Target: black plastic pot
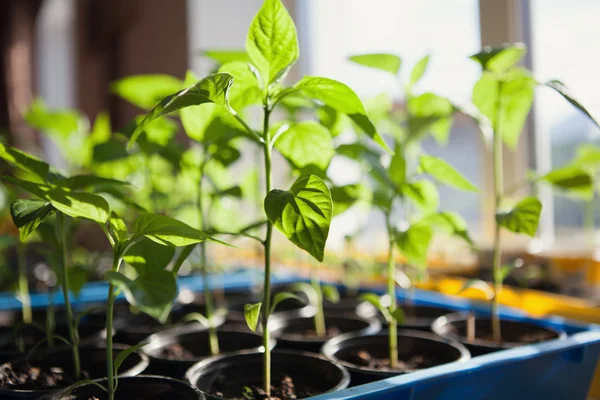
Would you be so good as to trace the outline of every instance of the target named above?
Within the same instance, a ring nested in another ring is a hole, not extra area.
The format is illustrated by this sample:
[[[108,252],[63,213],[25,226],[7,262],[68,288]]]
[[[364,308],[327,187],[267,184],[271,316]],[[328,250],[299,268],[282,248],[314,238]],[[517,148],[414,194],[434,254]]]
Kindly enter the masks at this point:
[[[402,326],[403,329],[417,330],[431,332],[432,323],[439,317],[455,313],[457,312],[452,309],[438,306],[424,305],[419,305],[404,303],[398,305],[403,309],[405,316],[405,320]],[[367,315],[369,315],[374,312],[374,308],[371,304],[367,303],[371,308],[361,304],[357,309],[357,314],[363,318]],[[387,324],[382,315],[377,312],[377,317],[384,326]]]
[[[29,362],[41,366],[62,368],[65,372],[65,376],[72,377],[73,366],[72,353],[70,347],[62,346],[62,347],[38,352],[29,360],[25,357],[11,361],[11,365],[16,365]],[[106,376],[106,348],[98,347],[80,347],[80,356],[81,370],[86,372],[89,379],[96,379]],[[72,378],[69,380],[65,380],[65,385],[44,390],[37,389],[33,390],[25,388],[14,387],[10,388],[0,388],[0,397],[2,400],[23,399],[35,399],[50,392],[69,386],[75,382]],[[149,364],[149,360],[147,356],[139,353],[131,353],[124,361],[119,370],[121,376],[134,376],[143,372]],[[127,347],[122,345],[113,345],[115,356]]]
[[[549,340],[566,338],[566,333],[562,331],[552,328],[519,321],[501,320],[501,333],[504,340],[500,342],[482,338],[482,334],[487,337],[491,330],[491,321],[490,317],[485,317],[477,316],[475,320],[475,339],[470,342],[467,338],[467,314],[455,314],[450,315],[438,318],[432,325],[432,330],[437,334],[445,338],[458,341],[467,347],[473,356],[488,354],[497,351],[521,346]]]
[[[269,321],[269,326],[273,337],[277,339],[277,348],[294,350],[307,351],[318,353],[325,342],[332,338],[331,336],[319,337],[314,334],[315,325],[314,318],[296,318],[288,316],[273,316]],[[372,318],[369,320],[350,315],[336,315],[330,312],[325,314],[325,321],[327,329],[336,328],[337,334],[350,333],[356,333],[360,335],[366,335],[378,333],[381,329],[381,323],[376,319]]]
[[[339,362],[349,370],[351,377],[351,385],[355,386],[407,373],[414,370],[398,371],[377,369],[359,365],[357,354],[363,350],[377,358],[387,358],[389,354],[389,337],[386,331],[376,335],[362,336],[358,334],[345,334],[330,340],[322,347],[322,353],[331,360]],[[470,354],[466,347],[459,343],[442,338],[428,332],[405,330],[398,330],[398,360],[406,362],[416,356],[421,356],[427,360],[421,369],[454,362],[462,362],[470,359]]]
[[[377,316],[378,311],[373,305],[360,299],[361,293],[349,293],[346,289],[342,288],[339,290],[340,294],[339,302],[333,303],[324,298],[323,307],[325,311],[337,314],[352,315],[357,315],[365,319],[369,319]]]
[[[163,400],[167,399],[180,400],[205,400],[201,392],[197,389],[185,382],[165,377],[148,375],[141,375],[133,377],[122,377],[118,379],[118,386],[115,395],[115,400]],[[105,400],[107,397],[106,392],[93,384],[86,384],[76,388],[69,393],[64,392],[60,392],[40,398],[39,400],[87,400],[92,399]],[[94,381],[101,385],[106,386],[108,380],[104,379]]]
[[[207,399],[240,398],[245,387],[262,386],[262,353],[244,351],[235,353],[225,354],[199,362],[191,367],[186,374],[186,380],[202,391]],[[319,394],[341,390],[347,387],[350,381],[349,375],[345,368],[338,363],[326,359],[322,356],[316,354],[277,350],[272,353],[271,361],[272,369],[272,384],[279,384],[285,376],[291,377],[297,390],[305,390],[310,387],[310,395],[301,395],[297,398],[304,398]],[[216,396],[214,392],[220,392],[222,396]]]
[[[186,371],[195,363],[211,356],[210,352],[208,331],[205,327],[191,326],[183,326],[167,330],[153,335],[148,338],[148,343],[140,351],[150,358],[150,365],[146,372],[152,375],[160,375],[178,379],[184,379]],[[262,348],[262,337],[253,333],[225,327],[218,330],[219,349],[221,353],[226,353],[243,350],[257,351]],[[193,357],[187,358],[181,358],[167,357],[163,351],[173,345],[179,345]],[[271,340],[271,349],[275,344],[275,340]]]

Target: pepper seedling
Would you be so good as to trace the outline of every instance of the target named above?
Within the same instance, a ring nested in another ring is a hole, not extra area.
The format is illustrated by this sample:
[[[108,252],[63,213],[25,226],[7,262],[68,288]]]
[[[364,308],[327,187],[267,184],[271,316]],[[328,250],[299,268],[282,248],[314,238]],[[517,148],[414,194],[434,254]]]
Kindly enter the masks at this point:
[[[302,174],[288,190],[272,189],[272,152],[274,147],[287,157],[301,158],[306,154],[319,163],[324,156],[319,150],[317,158],[311,153],[317,144],[326,146],[331,140],[326,129],[318,129],[312,121],[273,131],[270,118],[275,107],[287,98],[302,97],[317,101],[313,106],[326,105],[349,116],[361,129],[376,142],[387,149],[386,144],[366,115],[363,104],[355,93],[345,85],[334,80],[320,77],[305,76],[293,86],[284,87],[281,82],[298,57],[298,41],[295,27],[292,19],[280,0],[266,0],[251,24],[246,41],[246,49],[250,62],[235,62],[222,65],[219,72],[201,80],[195,84],[164,99],[149,112],[129,143],[134,143],[142,132],[144,124],[164,115],[195,105],[214,103],[222,107],[234,117],[248,133],[248,137],[262,148],[266,187],[264,210],[267,218],[265,239],[261,241],[264,248],[265,265],[263,303],[245,305],[245,312],[248,325],[255,330],[262,312],[262,332],[264,344],[263,388],[269,397],[271,386],[271,354],[269,344],[268,320],[277,303],[294,295],[290,293],[278,293],[271,303],[271,245],[273,225],[293,243],[322,262],[332,214],[332,204],[330,192],[324,181],[315,174]],[[262,128],[257,132],[241,117],[235,108],[237,102],[247,103],[249,98],[255,104],[261,104],[263,111]]]

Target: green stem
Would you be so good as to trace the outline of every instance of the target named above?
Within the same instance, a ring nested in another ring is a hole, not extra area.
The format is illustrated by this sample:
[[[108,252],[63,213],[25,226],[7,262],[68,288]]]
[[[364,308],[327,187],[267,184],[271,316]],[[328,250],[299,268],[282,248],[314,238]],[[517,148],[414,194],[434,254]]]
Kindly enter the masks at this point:
[[[393,313],[397,307],[397,303],[394,274],[395,274],[395,259],[394,252],[395,242],[393,229],[391,223],[391,216],[388,211],[386,214],[386,222],[388,233],[389,244],[388,259],[388,269],[387,271],[388,277],[387,281],[388,285],[387,291],[390,298],[390,312]],[[397,327],[397,323],[396,319],[392,317],[389,322],[388,326],[389,334],[389,351],[390,367],[395,368],[398,363]]]
[[[209,344],[211,355],[215,355],[219,354],[219,345],[218,338],[214,321],[214,305],[212,291],[209,282],[210,277],[208,271],[206,242],[200,242],[201,258],[201,268],[203,280],[204,290],[203,289],[206,311],[206,316],[208,320],[209,328]],[[202,187],[205,171],[207,154],[204,150],[204,158],[200,168],[200,174],[198,186],[197,205],[200,221],[200,226],[203,231],[205,231],[207,226],[206,221],[206,216],[204,212],[204,205]]]
[[[311,285],[315,292],[317,297],[316,312],[314,319],[315,329],[316,334],[320,337],[324,337],[326,334],[326,325],[324,312],[323,307],[323,296],[319,279],[318,278],[316,268],[313,266],[311,269]]]
[[[502,82],[498,81],[498,92],[499,94],[496,106],[496,115],[493,133],[493,166],[494,182],[495,204],[495,210],[494,221],[496,221],[495,217],[498,213],[502,204],[504,184],[503,183],[503,148],[502,137],[500,129],[501,105]],[[501,327],[499,315],[499,307],[498,296],[502,286],[502,281],[495,277],[500,277],[502,257],[501,246],[501,228],[498,222],[495,222],[494,238],[493,259],[494,295],[492,302],[492,333],[494,340],[501,341]]]
[[[72,352],[75,376],[76,380],[80,380],[81,375],[79,351],[79,336],[77,330],[76,323],[73,317],[72,307],[69,296],[69,290],[67,246],[65,222],[64,214],[57,212],[57,231],[61,247],[61,254],[62,260],[61,264],[62,269],[61,274],[61,287],[65,303],[65,308],[67,315],[68,330],[71,343]]]
[[[264,263],[265,268],[264,275],[264,287],[262,311],[263,315],[262,321],[263,327],[263,344],[264,348],[263,361],[263,388],[268,398],[270,398],[271,390],[271,352],[269,344],[270,340],[270,333],[268,329],[268,322],[271,305],[271,283],[270,279],[271,267],[271,244],[273,227],[271,222],[267,220],[266,233],[266,237],[264,243]],[[272,186],[271,159],[271,153],[269,127],[269,117],[271,111],[266,103],[264,109],[263,138],[264,161],[265,171],[266,194],[270,193]]]
[[[17,245],[17,254],[19,278],[18,280],[19,288],[19,293],[22,305],[22,317],[25,324],[32,324],[32,315],[31,300],[29,290],[25,251],[25,244],[20,240]]]
[[[116,388],[116,379],[113,361],[113,324],[114,302],[116,297],[115,292],[115,288],[111,281],[108,290],[107,312],[106,321],[106,350],[107,372],[107,386],[108,400],[114,400]],[[112,271],[118,272],[119,267],[121,260],[120,256],[116,248],[113,261]]]

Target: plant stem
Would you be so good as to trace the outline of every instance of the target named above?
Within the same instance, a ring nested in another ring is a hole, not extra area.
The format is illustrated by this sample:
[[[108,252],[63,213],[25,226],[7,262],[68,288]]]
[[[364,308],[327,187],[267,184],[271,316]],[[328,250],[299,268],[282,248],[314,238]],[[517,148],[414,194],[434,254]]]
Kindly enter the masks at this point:
[[[393,229],[391,223],[391,217],[390,212],[386,212],[386,222],[388,233],[389,244],[388,259],[388,277],[387,281],[388,285],[387,291],[390,298],[390,311],[393,312],[397,309],[397,300],[396,295],[394,273],[395,275],[395,262],[394,249],[395,243]],[[398,363],[397,332],[397,323],[396,319],[392,317],[388,323],[389,345],[389,353],[390,367],[395,368]]]
[[[502,259],[501,246],[501,228],[495,217],[498,213],[502,204],[504,184],[503,183],[503,148],[502,137],[500,129],[501,105],[502,82],[498,81],[498,97],[496,107],[496,115],[493,132],[493,167],[494,181],[495,203],[495,213],[494,217],[495,225],[494,238],[493,261],[494,291],[494,296],[492,300],[492,333],[494,340],[501,341],[501,327],[499,315],[499,309],[498,296],[502,286],[502,281],[497,278],[501,276]]]
[[[76,380],[79,380],[81,376],[79,350],[79,336],[77,330],[76,323],[73,317],[72,307],[69,296],[69,283],[67,262],[68,264],[66,231],[64,214],[57,212],[57,227],[58,235],[61,247],[60,251],[62,259],[61,283],[61,287],[65,303],[65,308],[67,315],[68,330],[71,343],[72,352],[75,376]]]
[[[323,296],[319,279],[318,278],[316,269],[311,263],[311,284],[316,294],[317,303],[316,305],[316,313],[314,318],[315,330],[316,334],[320,337],[324,337],[326,334],[326,325],[323,307]]]
[[[114,398],[116,387],[116,379],[113,362],[113,318],[115,295],[115,288],[112,282],[109,284],[107,305],[106,328],[106,351],[107,373],[107,384],[108,400],[114,400]],[[112,271],[118,272],[119,267],[121,260],[119,253],[117,253],[117,248],[113,251],[115,252],[113,262]]]
[[[18,281],[19,285],[19,293],[22,305],[22,317],[25,324],[32,324],[32,312],[27,271],[25,251],[25,246],[23,242],[19,240],[17,247],[17,257],[19,277]]]
[[[263,342],[264,349],[263,362],[263,388],[268,398],[270,398],[271,390],[271,352],[269,344],[270,340],[270,333],[268,329],[268,322],[271,305],[271,283],[270,279],[271,265],[271,245],[273,225],[267,218],[266,231],[266,237],[264,243],[264,264],[265,268],[264,275],[263,302],[262,306]],[[264,106],[263,142],[265,174],[266,194],[270,193],[272,186],[271,159],[271,154],[269,125],[270,109],[266,102]]]
[[[212,291],[209,284],[209,278],[206,250],[206,242],[200,242],[201,258],[201,267],[204,289],[203,287],[206,311],[206,316],[208,320],[209,328],[209,344],[211,355],[215,355],[219,354],[219,345],[218,338],[214,321],[214,311]],[[203,231],[205,231],[207,226],[204,212],[202,186],[203,181],[207,155],[205,150],[204,155],[204,159],[200,168],[200,174],[198,188],[197,204],[200,220],[200,226]]]

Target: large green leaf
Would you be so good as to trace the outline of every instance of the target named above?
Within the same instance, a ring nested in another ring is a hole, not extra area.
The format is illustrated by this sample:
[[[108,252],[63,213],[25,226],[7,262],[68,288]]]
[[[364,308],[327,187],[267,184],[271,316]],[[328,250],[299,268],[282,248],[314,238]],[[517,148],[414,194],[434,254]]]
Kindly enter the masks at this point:
[[[576,165],[567,165],[567,166],[556,169],[538,179],[548,182],[557,188],[572,194],[589,199],[593,196],[594,182],[594,176],[588,168]]]
[[[244,50],[206,50],[201,53],[205,56],[213,60],[219,64],[224,64],[230,62],[238,62],[236,61],[249,62],[250,60],[248,53]]]
[[[233,78],[230,74],[224,73],[216,73],[205,78],[193,85],[172,95],[166,97],[146,115],[142,122],[137,126],[130,139],[129,147],[135,142],[148,123],[162,116],[190,106],[199,105],[207,103],[213,103],[228,107],[228,92],[233,82]]]
[[[367,116],[364,106],[359,98],[353,90],[343,83],[330,79],[321,77],[305,76],[297,84],[282,95],[296,91],[300,92],[305,96],[319,101],[339,112],[345,114],[364,132],[377,143],[389,152],[390,150],[386,143]]]
[[[175,277],[172,272],[164,270],[147,272],[134,280],[129,279],[119,272],[110,271],[105,274],[106,279],[114,284],[124,292],[129,303],[143,312],[164,323],[177,296],[177,285]]]
[[[324,251],[332,216],[333,205],[330,192],[323,180],[314,175],[304,175],[297,179],[289,191],[273,190],[265,197],[264,208],[269,221],[278,229],[293,243],[301,249],[305,250],[319,261],[323,261]]]
[[[269,85],[283,77],[298,58],[299,50],[296,30],[293,20],[280,0],[265,0],[262,6],[250,25],[246,41],[246,50],[252,62],[257,69],[263,81],[263,87],[265,91]]]
[[[201,242],[205,240],[214,240],[211,236],[204,232],[199,231],[182,222],[167,216],[150,214],[144,214],[137,218],[134,224],[133,231],[133,238],[144,236],[162,245],[175,246],[179,247]]]
[[[167,96],[180,90],[184,87],[181,80],[173,76],[162,74],[157,74],[153,75],[139,75],[129,76],[118,80],[111,84],[111,88],[112,92],[131,103],[143,109],[149,109]]]
[[[385,53],[373,53],[369,54],[356,55],[349,57],[349,61],[350,60],[356,63],[364,66],[381,70],[392,74],[397,75],[401,65],[401,58],[397,55]]]
[[[17,149],[0,144],[0,158],[4,159],[7,162],[15,166],[33,174],[44,182],[47,179],[50,168],[48,164],[38,158]]]
[[[510,68],[514,66],[524,57],[527,52],[526,46],[522,43],[516,43],[497,47],[487,46],[483,48],[480,52],[470,57],[481,65],[483,69],[496,73],[501,73],[505,72]]]
[[[49,110],[41,99],[36,99],[30,108],[25,113],[24,118],[28,124],[37,129],[60,138],[64,138],[74,133],[81,131],[85,126],[85,118],[74,110],[67,109]]]
[[[389,176],[393,183],[395,184],[396,188],[400,188],[404,184],[406,180],[406,158],[405,160],[403,149],[399,143],[397,143],[395,150],[388,169]]]
[[[426,55],[416,63],[411,72],[409,85],[412,87],[422,78],[426,70],[429,63],[430,57],[429,55]]]
[[[44,183],[38,183],[20,179],[12,176],[5,175],[0,177],[3,180],[14,185],[19,187],[24,190],[40,198],[45,199],[48,191],[52,190],[52,186]]]
[[[440,199],[438,191],[434,183],[428,180],[421,180],[415,181],[403,185],[401,189],[402,194],[412,200],[417,207],[427,214],[436,211],[439,206]]]
[[[223,65],[219,68],[219,72],[231,74],[235,80],[230,90],[229,97],[229,102],[232,108],[238,112],[251,105],[260,104],[262,100],[262,96],[259,82],[255,73],[251,70],[250,65],[246,62],[236,61],[238,62],[229,62]]]
[[[123,257],[124,261],[133,266],[140,275],[147,272],[165,269],[175,254],[175,248],[171,246],[165,246],[147,238],[144,238],[128,249],[127,253]]]
[[[553,89],[561,95],[572,105],[587,116],[596,126],[600,128],[600,124],[582,104],[576,99],[573,96],[565,85],[561,82],[557,80],[551,80],[544,83],[544,85],[548,87]]]
[[[433,235],[431,228],[426,224],[418,223],[410,226],[407,230],[396,233],[396,243],[400,251],[408,260],[411,264],[418,265],[426,265],[429,246]]]
[[[57,210],[73,218],[85,218],[97,222],[102,225],[106,223],[109,217],[109,206],[106,200],[102,197],[89,193],[73,192],[64,190],[60,188],[54,188],[46,193],[46,197]]]
[[[55,212],[54,208],[48,201],[18,199],[11,203],[10,212],[14,223],[19,230],[21,240],[24,241],[30,234],[34,232],[40,223]]]
[[[420,165],[424,172],[430,175],[438,181],[444,184],[461,190],[470,191],[478,191],[478,189],[461,174],[445,161],[440,158],[432,156],[420,156]]]
[[[428,92],[417,96],[411,97],[408,101],[407,105],[410,116],[411,131],[409,140],[415,139],[419,139],[422,133],[430,132],[437,142],[443,145],[447,144],[448,138],[452,124],[452,117],[454,110],[452,103],[446,98]],[[418,125],[418,129],[414,128]]]
[[[331,135],[325,127],[314,121],[304,121],[298,123],[292,124],[289,128],[279,135],[275,142],[275,146],[281,153],[295,168],[300,169],[310,166],[315,166],[322,170],[326,170],[330,161],[334,154],[334,149]]]
[[[219,105],[215,104],[202,104],[200,105],[187,107],[180,110],[180,118],[187,136],[199,142],[203,141],[208,128],[214,120],[219,114]],[[195,73],[191,70],[187,72],[184,84],[185,87],[190,87],[200,80]]]
[[[507,212],[498,212],[496,215],[496,222],[502,226],[513,232],[526,234],[533,237],[537,231],[542,205],[538,199],[534,197],[526,197],[517,203],[512,209]]]

